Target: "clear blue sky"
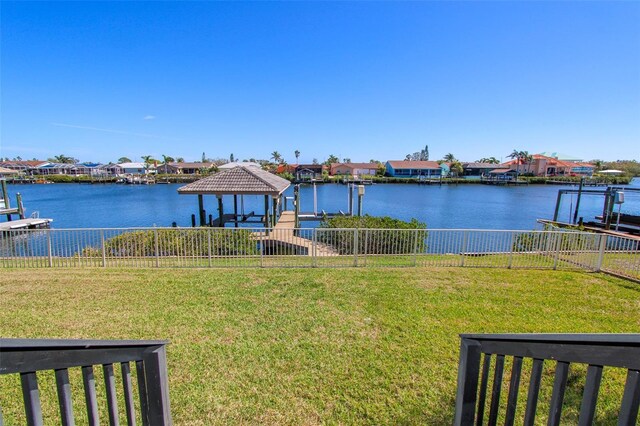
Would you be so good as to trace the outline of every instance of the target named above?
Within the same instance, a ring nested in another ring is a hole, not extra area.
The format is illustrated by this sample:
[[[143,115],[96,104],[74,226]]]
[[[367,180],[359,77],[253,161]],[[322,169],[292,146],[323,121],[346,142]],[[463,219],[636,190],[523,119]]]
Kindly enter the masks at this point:
[[[1,2],[1,157],[45,158],[58,154],[107,163],[125,155],[137,161],[144,154],[181,156],[196,161],[204,151],[208,157],[267,158],[276,149],[291,163],[296,149],[301,150],[301,161],[324,160],[330,153],[357,161],[399,159],[428,145],[433,160],[451,151],[461,160],[475,160],[484,156],[506,157],[514,148],[531,152],[558,151],[589,159],[640,159],[640,2],[367,2],[347,3],[325,2],[227,3],[179,2]]]

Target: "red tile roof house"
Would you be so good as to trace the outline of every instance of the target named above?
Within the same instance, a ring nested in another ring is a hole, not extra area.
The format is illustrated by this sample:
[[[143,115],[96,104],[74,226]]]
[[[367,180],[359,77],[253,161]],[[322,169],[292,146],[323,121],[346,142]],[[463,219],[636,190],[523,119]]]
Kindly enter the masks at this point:
[[[413,161],[400,160],[396,161],[387,161],[386,166],[386,173],[390,176],[400,178],[414,178],[422,176],[429,178],[432,177],[437,178],[443,175],[443,169],[440,164],[434,161]]]
[[[519,174],[532,174],[536,176],[592,176],[595,169],[594,165],[588,163],[563,161],[552,157],[548,157],[540,154],[534,154],[531,162],[518,161],[517,159],[504,163],[500,167],[505,166],[513,170],[518,170]]]
[[[379,166],[378,163],[332,163],[331,166],[330,173],[332,176],[339,175],[349,175],[353,177],[368,176],[374,176],[376,173]]]

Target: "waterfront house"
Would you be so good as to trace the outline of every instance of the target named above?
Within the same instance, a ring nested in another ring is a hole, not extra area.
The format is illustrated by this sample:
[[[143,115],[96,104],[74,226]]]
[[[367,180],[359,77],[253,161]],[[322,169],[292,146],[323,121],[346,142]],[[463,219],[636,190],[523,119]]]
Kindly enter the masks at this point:
[[[295,170],[294,172],[297,180],[305,180],[318,179],[322,178],[322,174],[325,167],[321,164],[299,164],[295,166]]]
[[[46,163],[46,164],[39,166],[34,173],[41,175],[68,175],[72,176],[87,175],[91,176],[92,175],[100,174],[100,163],[78,163],[74,164],[70,163]]]
[[[140,175],[145,174],[150,174],[155,173],[156,167],[152,164],[148,164],[140,162],[127,162],[123,163],[119,163],[117,166],[119,167],[119,174],[138,174]]]
[[[513,170],[517,170],[519,174],[528,174],[538,176],[592,176],[595,169],[594,165],[587,163],[566,161],[540,154],[534,154],[531,161],[526,162],[522,160],[514,159],[503,164],[502,166],[506,166]]]
[[[376,174],[378,167],[378,163],[332,163],[330,169],[329,173],[333,176],[338,175],[348,175],[355,178],[363,176],[373,176]]]
[[[436,161],[421,161],[391,160],[386,162],[385,167],[387,175],[392,177],[405,178],[414,178],[423,176],[429,178],[438,178],[442,176],[442,168]]]
[[[478,178],[485,175],[488,175],[490,171],[496,169],[497,165],[489,163],[467,162],[462,164],[463,168],[463,176],[466,178]]]
[[[502,165],[498,165],[499,168],[491,169],[485,176],[490,180],[507,181],[516,180],[516,171],[510,168],[506,168]]]
[[[0,161],[0,166],[8,169],[13,170],[29,175],[37,174],[38,167],[49,163],[46,161],[35,160],[17,161],[13,160],[11,161]]]
[[[204,171],[209,171],[216,164],[212,162],[171,162],[169,163],[163,163],[157,167],[157,173],[166,174],[184,174],[189,175],[200,174]]]

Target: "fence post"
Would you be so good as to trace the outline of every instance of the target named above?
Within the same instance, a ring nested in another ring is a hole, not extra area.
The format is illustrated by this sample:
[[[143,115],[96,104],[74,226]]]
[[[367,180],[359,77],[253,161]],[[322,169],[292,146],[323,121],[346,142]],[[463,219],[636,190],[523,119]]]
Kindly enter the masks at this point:
[[[475,419],[478,383],[480,368],[481,346],[478,341],[469,339],[462,337],[460,348],[460,353],[455,411],[454,425],[458,426],[463,425],[473,425]]]
[[[157,229],[154,229],[154,242],[155,258],[155,262],[157,269],[159,266],[159,259],[160,261],[159,252],[159,246],[158,233]]]
[[[561,233],[557,232],[556,231],[554,240],[555,252],[554,259],[553,270],[557,270],[558,261],[561,248],[561,242],[562,238]]]
[[[511,236],[509,254],[508,269],[511,269],[513,264],[514,251],[515,241],[516,236],[515,232],[511,232]]]
[[[353,247],[354,259],[354,267],[358,267],[358,228],[356,228],[357,229],[354,229]]]
[[[417,266],[417,256],[418,242],[419,234],[420,230],[418,229],[415,230],[415,235],[413,253],[413,265],[414,267]]]
[[[463,240],[461,252],[460,267],[464,267],[464,263],[465,253],[467,249],[468,235],[468,231],[466,230],[464,231],[463,232]]]
[[[363,254],[364,262],[364,266],[367,266],[367,255],[368,251],[369,231],[371,230],[367,229],[365,231],[365,238]]]
[[[265,231],[260,242],[260,267],[263,268],[264,266],[264,245],[267,237],[266,228]]]
[[[207,233],[208,241],[208,247],[207,245],[208,251],[208,266],[211,267],[212,265],[212,242],[211,233],[213,232],[212,229],[209,229]]]
[[[599,235],[600,239],[599,244],[598,257],[596,263],[595,270],[596,272],[600,272],[602,268],[604,257],[604,256],[606,249],[608,236],[605,234],[601,234]]]
[[[106,267],[106,254],[105,239],[104,230],[101,230],[101,241],[102,261],[102,266],[105,267]]]
[[[49,267],[53,267],[52,250],[52,246],[51,229],[48,229],[47,234],[48,257],[48,263]]]
[[[317,231],[314,227],[312,237],[312,267],[317,267]]]

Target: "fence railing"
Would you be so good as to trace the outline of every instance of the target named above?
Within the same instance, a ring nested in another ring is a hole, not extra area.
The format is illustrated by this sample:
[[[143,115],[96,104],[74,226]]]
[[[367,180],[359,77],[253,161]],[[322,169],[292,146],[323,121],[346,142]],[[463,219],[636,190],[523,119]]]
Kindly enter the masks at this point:
[[[314,228],[291,229],[229,228],[129,228],[125,229],[61,229],[4,231],[0,236],[0,267],[75,267],[80,266],[125,267],[276,267],[421,266],[459,266],[562,269],[572,268],[611,272],[629,278],[640,279],[640,243],[638,239],[575,231],[531,231],[444,229],[336,229]]]
[[[125,414],[128,425],[135,425],[137,419],[144,425],[168,425],[172,423],[170,411],[165,346],[165,341],[113,341],[89,340],[20,339],[0,339],[0,375],[20,374],[25,417],[27,425],[43,425],[43,420],[38,375],[45,375],[48,370],[54,372],[60,420],[63,425],[74,425],[76,416],[84,416],[90,425],[97,425],[107,417],[110,425],[119,425],[120,414]],[[94,374],[94,366],[101,366],[105,386],[102,390]],[[72,399],[84,399],[84,413],[74,413]],[[100,413],[98,406],[104,407],[104,401],[98,402],[101,395],[106,399],[107,413]],[[76,395],[71,390],[83,386],[83,396]],[[118,409],[118,399],[124,400],[124,412]],[[123,383],[121,392],[116,387],[116,382]],[[0,425],[3,424],[2,406],[0,408]],[[114,368],[118,363],[120,371]]]
[[[578,382],[572,379],[572,386],[579,387],[584,383],[577,422],[570,419],[569,424],[590,425],[594,424],[597,402],[604,368],[626,370],[626,380],[620,401],[617,421],[617,425],[635,425],[640,403],[640,335],[574,334],[524,334],[502,335],[481,334],[477,335],[462,335],[454,425],[496,424],[500,417],[506,425],[521,424],[528,425],[539,424],[544,414],[539,413],[538,407],[546,392],[540,391],[545,385],[550,388],[550,399],[543,404],[549,407],[546,416],[548,425],[559,425],[562,418],[570,368],[574,368],[576,364],[586,365],[586,377]],[[550,370],[544,365],[555,367],[553,386],[543,376]],[[518,408],[521,387],[526,387],[526,402]],[[507,369],[511,369],[507,388],[503,384],[503,378]],[[604,391],[611,391],[611,383],[607,383]],[[502,389],[507,393],[507,398],[501,398]]]

